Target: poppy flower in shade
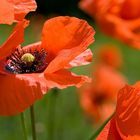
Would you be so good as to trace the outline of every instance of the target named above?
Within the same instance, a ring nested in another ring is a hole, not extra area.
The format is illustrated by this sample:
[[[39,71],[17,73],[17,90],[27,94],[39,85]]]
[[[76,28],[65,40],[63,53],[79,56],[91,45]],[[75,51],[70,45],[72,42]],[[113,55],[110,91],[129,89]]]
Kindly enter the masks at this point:
[[[87,55],[91,56],[91,51],[87,49],[88,45],[94,41],[94,35],[95,33],[92,27],[88,25],[86,21],[73,17],[57,17],[49,20],[45,22],[42,32],[42,41],[26,46],[22,48],[20,44],[23,40],[23,33],[25,25],[25,22],[19,22],[12,34],[5,43],[1,46],[0,50],[0,80],[1,82],[0,87],[1,91],[0,96],[0,115],[13,115],[18,113],[24,111],[24,109],[33,104],[35,100],[39,99],[46,93],[48,89],[55,87],[62,89],[69,86],[73,86],[80,87],[84,82],[88,82],[91,80],[87,77],[82,75],[78,76],[75,74],[67,70],[66,68],[72,66],[72,61],[76,61],[89,57]],[[77,63],[77,66],[83,64]],[[85,59],[84,64],[88,60]]]
[[[113,117],[108,123],[97,138],[97,140],[139,140],[140,136],[140,130],[139,132],[140,126],[140,110],[139,112],[140,104],[140,81],[133,86],[131,86],[127,85],[120,90],[118,94],[116,111]]]
[[[1,0],[0,9],[0,24],[13,24],[11,23],[23,20],[26,15],[27,14],[31,11],[35,11],[37,7],[35,0]]]
[[[99,49],[97,53],[98,53],[97,55],[97,59],[98,63],[102,63],[110,66],[114,68],[120,68],[122,64],[122,58],[121,54],[119,50],[116,46],[110,45],[104,45],[100,48]]]
[[[80,7],[91,16],[95,19],[97,23],[100,27],[103,32],[120,40],[136,48],[140,49],[140,5],[140,1],[138,0],[95,0],[82,0],[80,3]]]
[[[89,84],[83,87],[80,94],[80,98],[81,104],[83,108],[89,117],[91,117],[93,121],[98,122],[103,122],[113,113],[115,109],[117,92],[125,85],[125,79],[121,74],[111,67],[106,65],[105,65],[102,64],[95,67],[95,71],[93,75],[94,79],[91,84]]]

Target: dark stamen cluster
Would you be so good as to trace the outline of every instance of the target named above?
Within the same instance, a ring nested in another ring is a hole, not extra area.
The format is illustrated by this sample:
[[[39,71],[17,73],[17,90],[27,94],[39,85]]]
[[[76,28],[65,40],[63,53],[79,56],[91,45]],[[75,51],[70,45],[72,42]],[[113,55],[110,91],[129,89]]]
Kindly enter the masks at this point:
[[[12,73],[18,74],[25,73],[29,73],[42,72],[47,66],[47,60],[46,62],[47,53],[44,49],[40,48],[42,49],[33,49],[35,50],[27,49],[28,50],[20,49],[21,50],[17,49],[16,49],[14,53],[13,53],[8,57],[7,58],[7,62],[5,68],[8,71]],[[21,58],[24,54],[28,53],[32,54],[35,58],[33,62],[25,62],[21,60]]]

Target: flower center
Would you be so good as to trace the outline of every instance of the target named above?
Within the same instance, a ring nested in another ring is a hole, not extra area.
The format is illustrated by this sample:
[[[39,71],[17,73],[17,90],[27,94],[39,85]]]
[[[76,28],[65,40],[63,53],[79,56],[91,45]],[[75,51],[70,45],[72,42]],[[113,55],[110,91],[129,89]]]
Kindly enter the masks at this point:
[[[32,63],[35,59],[35,57],[30,53],[26,53],[22,55],[21,60],[26,63]]]
[[[8,57],[7,58],[5,68],[7,71],[15,74],[28,73],[32,73],[41,72],[46,68],[48,64],[46,60],[47,54],[47,53],[44,49],[40,48],[41,49],[33,49],[35,50],[27,49],[28,50],[22,49],[16,49],[14,53],[13,53]]]

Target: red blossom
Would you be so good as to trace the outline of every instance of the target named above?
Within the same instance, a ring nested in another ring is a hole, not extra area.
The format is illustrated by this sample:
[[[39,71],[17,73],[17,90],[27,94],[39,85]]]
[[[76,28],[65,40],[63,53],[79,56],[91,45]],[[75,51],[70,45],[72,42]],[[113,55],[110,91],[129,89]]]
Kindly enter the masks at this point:
[[[81,9],[82,9],[95,19],[100,28],[103,32],[124,42],[134,47],[135,48],[140,49],[140,5],[140,1],[138,0],[81,0],[80,5]]]
[[[42,41],[26,46],[22,48],[20,45],[23,41],[23,37],[24,29],[27,25],[26,21],[22,21],[18,23],[10,37],[7,40],[0,48],[0,80],[1,82],[0,87],[1,91],[0,98],[0,115],[13,115],[23,111],[29,106],[42,97],[49,89],[54,87],[61,88],[65,88],[69,86],[75,86],[79,87],[85,82],[91,81],[88,77],[80,75],[79,76],[71,72],[66,69],[69,65],[71,67],[76,64],[74,62],[79,63],[76,65],[82,65],[82,62],[77,62],[82,60],[85,65],[88,57],[91,57],[91,51],[86,51],[88,46],[94,41],[94,36],[95,32],[92,27],[88,25],[86,21],[73,17],[64,17],[60,16],[46,21],[43,28],[42,33]],[[24,53],[26,55],[23,57]],[[27,57],[29,53],[29,58]],[[32,58],[31,60],[30,55]]]
[[[120,90],[118,94],[116,111],[114,116],[113,117],[108,123],[97,138],[97,140],[139,140],[140,136],[140,130],[139,132],[140,126],[140,115],[139,111],[140,105],[140,81],[133,86],[131,86],[127,85]]]

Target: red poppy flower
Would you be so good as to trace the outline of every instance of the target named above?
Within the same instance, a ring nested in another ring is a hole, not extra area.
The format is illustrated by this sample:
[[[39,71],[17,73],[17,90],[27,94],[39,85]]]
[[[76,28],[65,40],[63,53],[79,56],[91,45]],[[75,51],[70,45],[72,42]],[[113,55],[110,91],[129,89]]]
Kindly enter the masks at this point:
[[[80,7],[94,18],[97,22],[103,32],[120,40],[136,48],[140,49],[140,5],[140,1],[138,0],[95,0],[82,0],[80,4]]]
[[[97,140],[139,140],[140,136],[140,130],[139,132],[140,126],[140,110],[139,112],[140,104],[140,81],[133,86],[129,86],[127,85],[119,91],[117,102],[117,105],[115,114],[113,117],[105,127],[98,137]]]
[[[123,76],[114,69],[112,67],[105,65],[102,64],[95,67],[95,69],[94,76],[93,74],[94,79],[91,84],[88,85],[82,88],[80,96],[81,98],[81,104],[83,108],[88,115],[92,117],[92,119],[96,121],[97,122],[103,122],[114,112],[116,100],[116,96],[119,89],[120,89],[124,86],[125,82],[125,80]]]
[[[102,63],[112,67],[115,68],[120,68],[122,64],[122,57],[120,52],[118,48],[112,45],[106,45],[102,46],[101,48],[99,48],[97,56],[97,59],[98,63]]]
[[[79,87],[83,82],[89,81],[88,77],[82,75],[78,76],[70,71],[66,70],[66,67],[71,65],[72,66],[71,62],[78,58],[79,60],[84,59],[85,56],[91,56],[91,51],[87,54],[87,49],[88,45],[95,41],[93,37],[95,33],[91,26],[89,26],[87,22],[73,17],[57,17],[49,20],[45,22],[42,32],[42,41],[21,48],[20,44],[23,39],[23,33],[25,25],[25,22],[19,23],[18,24],[12,34],[9,38],[2,46],[0,52],[0,80],[1,82],[0,87],[1,91],[0,98],[0,115],[13,115],[23,111],[26,108],[32,104],[36,100],[41,98],[49,88],[57,87],[60,88],[65,88],[69,86],[75,86]],[[76,65],[82,65],[81,63]],[[85,58],[85,62],[87,61]]]
[[[26,15],[27,14],[31,11],[35,11],[36,7],[37,8],[35,0],[1,0],[0,7],[0,24],[11,24],[16,21],[20,21],[23,20]]]

